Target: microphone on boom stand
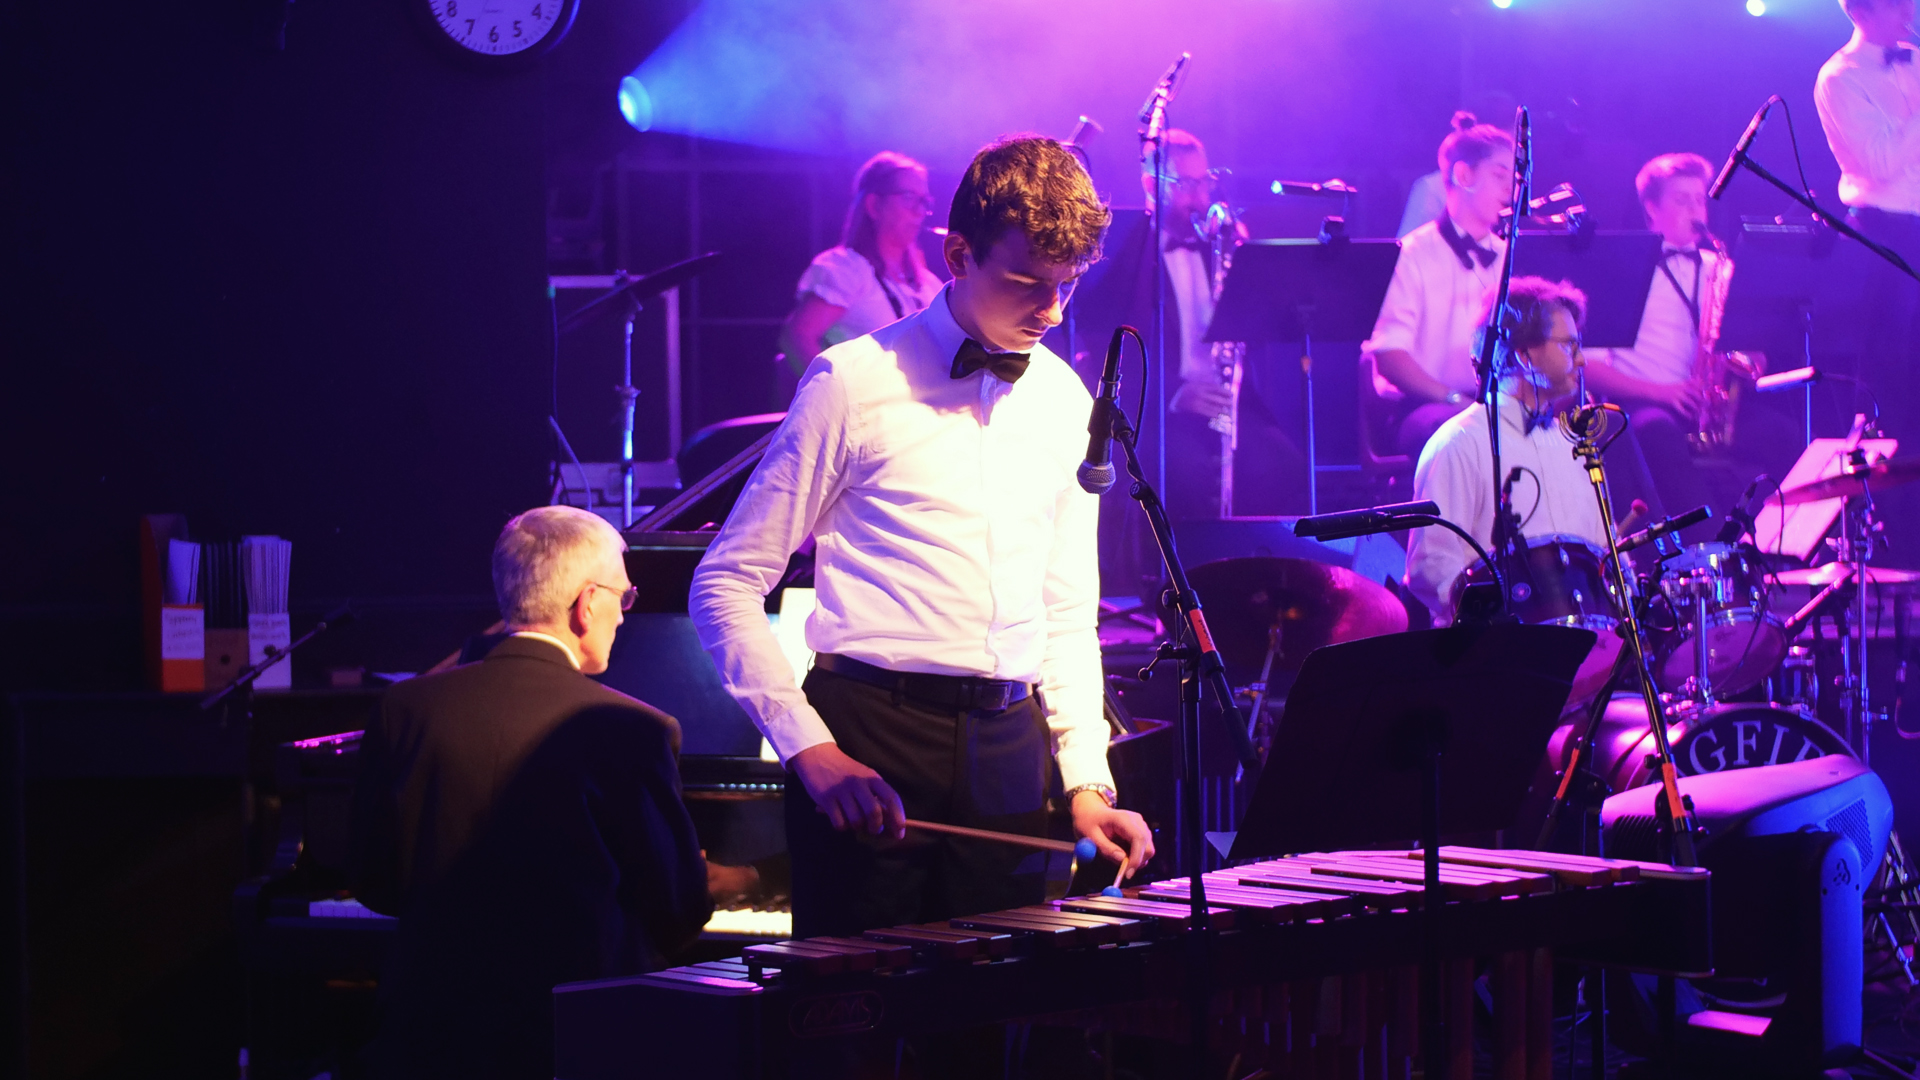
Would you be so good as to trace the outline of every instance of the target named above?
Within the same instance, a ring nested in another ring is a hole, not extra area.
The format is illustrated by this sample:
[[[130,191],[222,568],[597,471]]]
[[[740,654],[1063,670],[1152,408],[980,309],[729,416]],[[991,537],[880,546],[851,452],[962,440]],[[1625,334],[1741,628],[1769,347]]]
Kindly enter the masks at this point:
[[[1120,383],[1119,366],[1125,328],[1116,328],[1105,357],[1098,393],[1093,404],[1088,425],[1089,439],[1087,454],[1077,471],[1077,478],[1084,491],[1102,496],[1112,488],[1116,480],[1116,472],[1111,462],[1111,443],[1113,436],[1113,415]]]
[[[1730,183],[1735,172],[1746,156],[1766,120],[1771,108],[1780,99],[1777,95],[1769,97],[1755,114],[1708,190],[1710,199],[1719,200]]]

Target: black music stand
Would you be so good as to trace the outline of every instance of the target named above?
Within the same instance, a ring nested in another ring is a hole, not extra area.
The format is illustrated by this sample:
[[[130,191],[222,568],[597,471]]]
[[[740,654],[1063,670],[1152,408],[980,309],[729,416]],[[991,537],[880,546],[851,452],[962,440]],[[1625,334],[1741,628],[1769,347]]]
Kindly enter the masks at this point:
[[[1447,1037],[1439,1012],[1438,916],[1442,906],[1438,856],[1441,834],[1492,831],[1511,824],[1568,696],[1575,673],[1597,638],[1592,631],[1554,626],[1490,623],[1375,637],[1326,647],[1309,654],[1289,695],[1266,763],[1231,849],[1233,860],[1419,840],[1426,851],[1421,966],[1422,1047],[1429,1079],[1445,1078]]]
[[[1551,281],[1567,281],[1582,290],[1588,298],[1588,320],[1582,331],[1582,343],[1589,348],[1626,348],[1634,345],[1661,251],[1661,237],[1653,232],[1596,232],[1588,235],[1523,231],[1515,255],[1515,274],[1541,277]]]
[[[1357,240],[1275,239],[1250,241],[1237,251],[1205,340],[1212,342],[1303,342],[1309,514],[1318,514],[1317,481],[1319,469],[1315,434],[1313,340],[1364,341],[1371,334],[1400,251],[1397,240]]]

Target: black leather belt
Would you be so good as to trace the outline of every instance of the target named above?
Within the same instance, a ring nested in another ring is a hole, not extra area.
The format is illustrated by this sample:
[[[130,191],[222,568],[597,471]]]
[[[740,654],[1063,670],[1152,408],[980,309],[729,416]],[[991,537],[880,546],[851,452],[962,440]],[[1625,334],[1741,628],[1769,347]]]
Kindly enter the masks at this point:
[[[891,690],[922,703],[955,710],[1002,711],[1031,696],[1030,684],[977,677],[894,671],[836,654],[818,654],[813,662],[816,667],[850,679]]]

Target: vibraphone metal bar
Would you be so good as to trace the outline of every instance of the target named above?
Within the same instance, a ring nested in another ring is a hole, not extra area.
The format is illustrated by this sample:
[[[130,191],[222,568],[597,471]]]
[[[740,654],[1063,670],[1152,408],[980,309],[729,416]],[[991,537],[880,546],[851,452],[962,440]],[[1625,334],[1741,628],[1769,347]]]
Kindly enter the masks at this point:
[[[746,1078],[781,1075],[809,1048],[875,1032],[884,1037],[1015,1020],[1141,1032],[1180,1041],[1188,1028],[1178,1007],[1187,970],[1181,941],[1191,931],[1186,878],[1128,890],[1124,898],[1090,896],[931,924],[749,947],[740,959],[555,989],[557,1079],[606,1080],[677,1074]],[[1388,851],[1305,855],[1216,871],[1204,878],[1214,928],[1212,1038],[1218,1048],[1283,1076],[1401,1076],[1419,1049],[1414,964],[1420,940],[1418,852]],[[1439,913],[1448,979],[1444,998],[1456,1075],[1471,1075],[1471,990],[1476,958],[1486,957],[1499,1022],[1495,1037],[1497,1076],[1547,1080],[1553,958],[1684,976],[1710,972],[1707,872],[1549,853],[1449,847],[1441,851],[1448,902]]]

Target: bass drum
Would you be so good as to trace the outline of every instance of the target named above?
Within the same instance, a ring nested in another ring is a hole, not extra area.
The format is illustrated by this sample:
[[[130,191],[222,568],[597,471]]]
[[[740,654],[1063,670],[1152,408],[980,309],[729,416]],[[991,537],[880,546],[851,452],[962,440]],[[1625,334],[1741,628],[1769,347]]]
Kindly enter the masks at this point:
[[[1524,624],[1568,626],[1593,630],[1599,637],[1578,670],[1567,701],[1569,710],[1589,701],[1607,685],[1625,643],[1619,632],[1619,608],[1604,570],[1604,557],[1598,548],[1574,536],[1552,535],[1527,539],[1527,550],[1503,570],[1508,609]],[[1493,580],[1484,563],[1476,560],[1456,582],[1451,599],[1457,609],[1460,594],[1466,584]]]
[[[1723,703],[1669,724],[1677,771],[1683,776],[1795,762],[1831,754],[1854,755],[1841,736],[1800,708],[1764,703]],[[1658,780],[1658,771],[1647,768],[1647,758],[1656,752],[1642,697],[1618,695],[1607,706],[1597,738],[1598,773],[1615,793]],[[1581,721],[1561,726],[1550,739],[1548,754],[1554,773],[1564,768],[1572,740]]]

